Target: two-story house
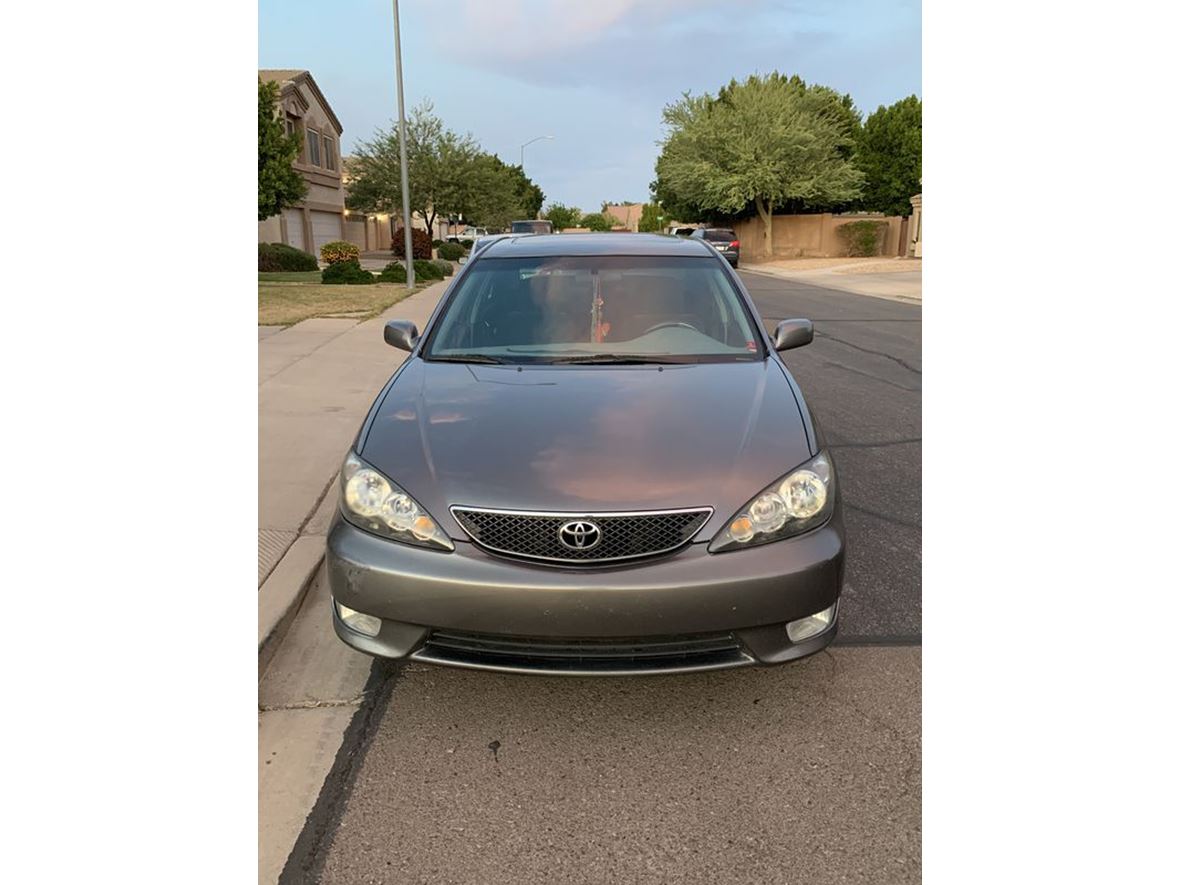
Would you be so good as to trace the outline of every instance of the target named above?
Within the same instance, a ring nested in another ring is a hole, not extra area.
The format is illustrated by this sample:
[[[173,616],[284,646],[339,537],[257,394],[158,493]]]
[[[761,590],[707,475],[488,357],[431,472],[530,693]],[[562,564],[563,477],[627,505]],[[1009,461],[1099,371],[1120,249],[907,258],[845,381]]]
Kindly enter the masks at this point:
[[[329,242],[344,239],[344,212],[345,194],[342,178],[340,145],[342,126],[309,72],[305,70],[259,70],[258,75],[263,82],[275,81],[281,84],[278,111],[289,133],[299,133],[303,149],[293,165],[307,183],[308,191],[303,201],[259,223],[259,242],[281,242],[318,255],[321,246]]]

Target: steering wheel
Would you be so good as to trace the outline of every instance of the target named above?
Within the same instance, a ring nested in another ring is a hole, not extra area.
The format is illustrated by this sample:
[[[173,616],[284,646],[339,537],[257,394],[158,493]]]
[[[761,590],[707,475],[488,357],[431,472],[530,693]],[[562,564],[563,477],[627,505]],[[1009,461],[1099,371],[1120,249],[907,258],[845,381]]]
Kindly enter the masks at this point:
[[[656,324],[647,329],[641,334],[645,335],[657,330],[664,328],[675,327],[680,327],[687,328],[700,333],[699,329],[688,322],[671,321]]]

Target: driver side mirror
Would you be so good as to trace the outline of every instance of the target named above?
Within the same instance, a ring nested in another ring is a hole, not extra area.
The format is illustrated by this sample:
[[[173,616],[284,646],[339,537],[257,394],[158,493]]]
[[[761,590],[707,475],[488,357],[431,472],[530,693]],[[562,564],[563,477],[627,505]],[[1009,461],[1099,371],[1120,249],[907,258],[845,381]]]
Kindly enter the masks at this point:
[[[406,320],[389,320],[384,327],[384,339],[387,344],[406,351],[412,351],[419,337],[418,329],[414,323]]]
[[[776,327],[774,335],[774,347],[776,351],[783,351],[803,346],[812,342],[814,333],[812,323],[809,319],[795,318],[782,320]]]

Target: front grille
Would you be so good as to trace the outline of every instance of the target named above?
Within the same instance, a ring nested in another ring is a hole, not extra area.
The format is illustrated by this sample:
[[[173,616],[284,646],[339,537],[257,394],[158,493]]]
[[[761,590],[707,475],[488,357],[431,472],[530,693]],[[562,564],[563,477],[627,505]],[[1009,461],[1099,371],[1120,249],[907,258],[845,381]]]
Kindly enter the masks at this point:
[[[437,630],[432,632],[424,646],[412,655],[416,659],[434,663],[504,671],[579,674],[623,674],[717,669],[753,663],[753,659],[744,652],[732,634],[726,633],[622,639],[567,639],[512,637]]]
[[[533,513],[520,511],[491,510],[456,506],[450,508],[457,521],[476,543],[493,552],[543,561],[571,564],[602,564],[670,552],[689,542],[712,514],[711,508],[632,513],[586,514]],[[561,528],[575,523],[591,524],[600,532],[598,542],[586,549],[575,549],[561,541]]]

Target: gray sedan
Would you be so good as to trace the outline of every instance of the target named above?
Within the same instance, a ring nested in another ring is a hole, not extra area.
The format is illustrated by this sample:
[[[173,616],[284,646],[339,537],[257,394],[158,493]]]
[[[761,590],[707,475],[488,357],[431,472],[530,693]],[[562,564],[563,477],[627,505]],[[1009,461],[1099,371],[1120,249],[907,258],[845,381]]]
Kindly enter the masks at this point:
[[[789,661],[823,649],[836,635],[845,546],[836,470],[819,429],[779,352],[811,342],[811,322],[787,319],[768,337],[740,280],[717,251],[699,240],[647,235],[543,235],[500,239],[475,254],[453,281],[424,330],[396,320],[385,326],[386,341],[410,354],[376,399],[342,467],[339,510],[329,531],[327,560],[335,630],[343,641],[367,654],[494,670],[585,675],[689,671]]]

